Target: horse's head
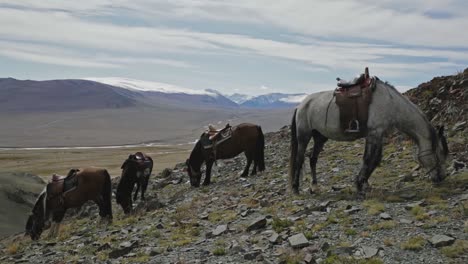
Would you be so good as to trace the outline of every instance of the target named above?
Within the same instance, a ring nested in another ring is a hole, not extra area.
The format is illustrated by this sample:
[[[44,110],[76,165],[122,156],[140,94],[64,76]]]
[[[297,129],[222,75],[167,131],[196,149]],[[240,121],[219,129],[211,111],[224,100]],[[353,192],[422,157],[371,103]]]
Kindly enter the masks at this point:
[[[441,182],[446,176],[446,172],[445,163],[448,156],[448,148],[447,141],[444,135],[444,126],[440,126],[437,130],[432,137],[432,143],[433,147],[432,150],[421,151],[419,154],[419,159],[423,166],[429,170],[428,173],[431,177],[432,181],[436,183]]]
[[[187,172],[189,176],[191,186],[195,187],[199,187],[200,186],[201,178],[201,170],[195,170],[190,162],[190,159],[187,159],[186,162],[187,168]]]
[[[45,208],[46,204],[46,193],[47,192],[43,191],[38,198],[34,207],[32,213],[28,218],[25,229],[25,234],[30,236],[32,240],[38,240],[40,237],[43,231],[46,227],[46,212]]]

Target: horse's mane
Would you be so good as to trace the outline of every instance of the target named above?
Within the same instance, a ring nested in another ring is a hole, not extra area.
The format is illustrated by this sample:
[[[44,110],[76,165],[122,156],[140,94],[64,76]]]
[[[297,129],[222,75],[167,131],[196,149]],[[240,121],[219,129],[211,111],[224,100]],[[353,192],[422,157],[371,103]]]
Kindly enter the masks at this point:
[[[409,100],[409,98],[400,93],[392,84],[387,81],[383,81],[381,80],[377,77],[375,77],[377,82],[379,82],[394,92],[393,94],[389,93],[390,96],[396,95],[404,101],[408,103],[409,106],[413,108],[413,110],[421,115],[423,119],[427,122],[428,126],[428,129],[430,133],[430,137],[432,145],[432,150],[435,151],[437,147],[438,143],[437,133],[435,129],[431,124],[427,117],[422,111],[419,107]],[[445,152],[446,144],[445,142],[445,146],[443,142]]]
[[[44,217],[46,214],[46,209],[47,191],[47,185],[39,195],[35,202],[34,206],[32,210],[33,213],[37,212],[41,211],[40,210],[39,206],[42,205],[43,215]]]
[[[200,159],[202,154],[201,155],[202,149],[202,147],[201,140],[198,140],[195,145],[189,157],[190,162],[191,161],[195,159]]]

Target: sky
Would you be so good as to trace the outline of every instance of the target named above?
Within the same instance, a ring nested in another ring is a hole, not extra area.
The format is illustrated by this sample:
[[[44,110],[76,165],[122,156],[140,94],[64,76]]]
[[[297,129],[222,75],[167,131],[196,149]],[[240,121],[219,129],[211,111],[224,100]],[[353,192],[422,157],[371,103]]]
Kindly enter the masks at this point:
[[[462,0],[372,0],[296,0],[282,1],[260,0],[173,0],[169,1],[149,0],[84,0],[76,1],[54,0],[0,0],[0,77],[41,80],[55,79],[119,77],[158,82],[193,89],[215,89],[227,94],[240,93],[255,95],[273,92],[306,93],[334,89],[337,77],[350,79],[363,71],[367,65],[371,74],[390,82],[402,92],[436,76],[454,74],[468,67],[468,35],[466,31],[468,24],[468,1]]]

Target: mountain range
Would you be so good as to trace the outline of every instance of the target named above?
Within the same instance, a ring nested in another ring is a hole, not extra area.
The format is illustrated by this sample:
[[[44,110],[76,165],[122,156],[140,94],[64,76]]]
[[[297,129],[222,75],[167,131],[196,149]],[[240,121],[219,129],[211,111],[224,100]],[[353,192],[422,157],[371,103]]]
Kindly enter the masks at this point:
[[[24,112],[33,111],[75,111],[85,109],[107,109],[133,107],[137,105],[157,106],[161,107],[168,106],[183,108],[224,108],[228,109],[239,108],[263,108],[267,109],[278,108],[292,108],[306,95],[302,94],[290,94],[274,93],[257,96],[252,96],[240,94],[225,95],[213,89],[197,90],[189,89],[163,83],[136,80],[125,78],[98,78],[53,80],[43,81],[21,80],[10,78],[2,78],[0,82],[0,110],[5,112],[16,111]]]
[[[291,115],[291,110],[298,102],[300,95],[272,94],[253,97],[245,95],[225,95],[213,89],[195,90],[163,83],[143,81],[124,78],[99,78],[52,80],[45,81],[19,80],[12,78],[2,78],[0,82],[0,122],[2,126],[0,133],[0,147],[92,146],[134,144],[152,142],[174,143],[193,142],[208,123],[222,126],[228,123],[250,122],[262,125],[265,131],[273,131],[287,123]]]

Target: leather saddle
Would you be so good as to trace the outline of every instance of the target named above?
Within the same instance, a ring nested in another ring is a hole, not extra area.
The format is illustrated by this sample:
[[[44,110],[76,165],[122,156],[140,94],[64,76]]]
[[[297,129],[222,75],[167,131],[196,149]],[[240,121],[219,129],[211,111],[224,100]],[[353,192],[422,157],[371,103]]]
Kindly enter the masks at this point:
[[[226,124],[226,126],[222,129],[211,135],[208,133],[204,133],[205,137],[203,136],[201,137],[206,139],[202,140],[202,144],[206,150],[207,149],[211,148],[215,145],[218,145],[227,140],[231,138],[232,134],[232,127],[230,124]]]
[[[139,168],[144,168],[148,166],[146,165],[152,161],[143,153],[141,152],[136,152],[134,155],[134,159],[137,163]]]
[[[65,193],[74,189],[78,186],[78,180],[77,173],[80,171],[77,169],[71,169],[68,174],[67,176],[62,176],[55,174],[52,176],[52,180],[48,183],[47,188],[47,194],[49,198],[52,198],[65,194]]]
[[[351,81],[345,81],[340,78],[336,78],[338,82],[334,94],[336,98],[336,103],[339,107],[341,128],[347,133],[365,133],[367,129],[368,112],[372,97],[372,92],[375,88],[375,82],[374,78],[370,77],[368,68],[366,67],[364,73],[355,78]]]

